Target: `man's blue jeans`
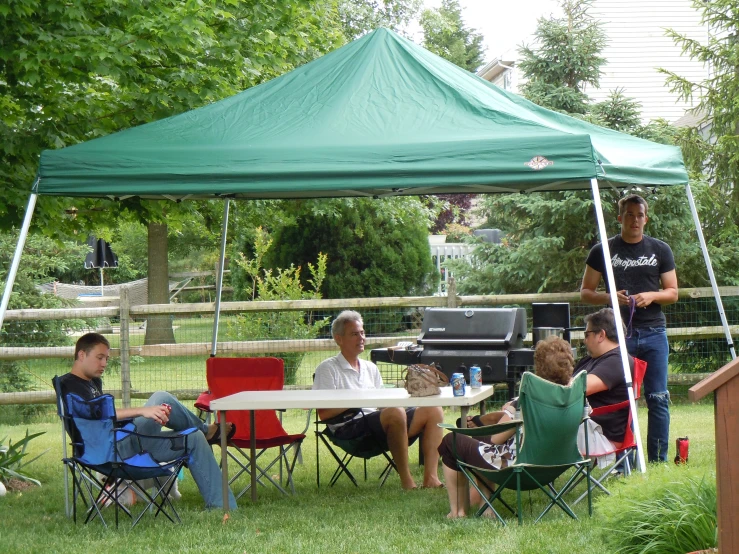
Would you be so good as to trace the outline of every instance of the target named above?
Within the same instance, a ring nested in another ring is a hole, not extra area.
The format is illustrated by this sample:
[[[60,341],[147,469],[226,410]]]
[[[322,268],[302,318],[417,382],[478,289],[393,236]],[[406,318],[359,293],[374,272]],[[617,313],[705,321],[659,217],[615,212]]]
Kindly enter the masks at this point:
[[[665,327],[655,327],[653,328],[633,328],[630,338],[626,339],[627,350],[633,356],[645,361],[647,365],[642,390],[648,409],[647,458],[649,462],[666,462],[669,443],[669,427],[670,423],[669,404],[669,392],[667,388],[668,359],[669,347]]]
[[[150,406],[168,403],[172,408],[167,427],[164,428],[153,420],[142,417],[135,418],[134,422],[138,432],[149,435],[167,437],[194,426],[201,431],[189,435],[187,441],[189,458],[188,467],[205,502],[206,508],[219,508],[223,507],[221,470],[205,437],[209,427],[168,392],[159,391],[154,393],[145,405]],[[144,448],[149,451],[156,461],[168,461],[183,453],[170,441],[143,439],[141,441]],[[232,510],[236,508],[236,501],[229,488],[228,495],[229,506]]]

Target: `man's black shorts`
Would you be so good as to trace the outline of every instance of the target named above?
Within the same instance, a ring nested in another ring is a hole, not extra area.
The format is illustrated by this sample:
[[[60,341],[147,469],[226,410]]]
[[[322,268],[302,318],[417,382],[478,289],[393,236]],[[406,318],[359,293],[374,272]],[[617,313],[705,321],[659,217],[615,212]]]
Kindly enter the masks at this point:
[[[382,427],[380,420],[380,410],[358,416],[341,426],[335,429],[333,433],[336,438],[344,440],[349,440],[370,435],[383,444],[387,444],[386,435]],[[416,408],[406,408],[407,428],[410,428]],[[409,446],[416,439],[409,437]]]

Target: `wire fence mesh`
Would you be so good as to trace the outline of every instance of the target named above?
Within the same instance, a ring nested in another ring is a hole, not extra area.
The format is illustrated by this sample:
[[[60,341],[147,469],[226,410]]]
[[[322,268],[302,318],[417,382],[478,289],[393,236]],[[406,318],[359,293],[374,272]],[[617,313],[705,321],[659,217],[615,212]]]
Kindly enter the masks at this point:
[[[431,305],[446,305],[446,297],[398,299],[397,305],[383,306],[369,299],[318,301],[315,309],[295,309],[286,302],[284,310],[254,311],[228,311],[220,316],[217,354],[225,356],[275,356],[285,359],[287,385],[310,388],[315,367],[324,359],[339,351],[330,336],[330,322],[345,306],[361,311],[368,340],[365,355],[368,359],[372,348],[390,346],[401,340],[413,342],[421,330],[424,308]],[[105,389],[115,392],[122,390],[121,316],[51,319],[46,315],[30,319],[16,312],[10,312],[2,330],[0,349],[0,415],[11,413],[26,415],[43,410],[38,403],[53,403],[51,377],[68,372],[72,363],[74,342],[84,333],[93,330],[103,333],[110,341],[114,351],[104,377]],[[141,402],[155,390],[170,390],[191,401],[206,388],[205,362],[210,354],[214,320],[213,313],[172,313],[154,317],[138,314],[132,309],[133,316],[126,320],[132,403]],[[680,385],[680,376],[715,371],[731,360],[715,301],[704,289],[681,291],[681,301],[665,308],[670,346],[671,393],[674,401],[686,400],[688,386],[694,382],[688,375]],[[531,302],[563,301],[560,294],[556,299],[546,295],[522,295],[520,302],[503,304],[500,297],[457,297],[465,307],[513,306],[525,308],[531,330]],[[729,326],[739,325],[739,291],[728,288],[723,300]],[[584,327],[583,317],[595,309],[576,300],[576,295],[570,295],[571,327]],[[401,379],[402,365],[378,364],[386,384],[397,384]],[[171,332],[174,344],[164,345],[147,344],[147,336],[161,336]],[[580,333],[574,331],[572,343],[580,355],[584,354]],[[497,399],[504,400],[507,393],[502,387]],[[180,309],[174,303],[171,310]]]

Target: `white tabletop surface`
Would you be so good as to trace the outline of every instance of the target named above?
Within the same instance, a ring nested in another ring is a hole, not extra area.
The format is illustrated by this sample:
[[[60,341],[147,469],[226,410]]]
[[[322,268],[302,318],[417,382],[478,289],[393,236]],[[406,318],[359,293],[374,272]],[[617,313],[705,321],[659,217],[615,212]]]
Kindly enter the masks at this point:
[[[369,408],[428,406],[471,406],[493,395],[494,387],[490,385],[484,385],[478,389],[467,387],[465,396],[453,396],[451,386],[442,387],[440,395],[421,397],[411,397],[404,388],[392,388],[361,390],[296,390],[264,391],[245,391],[211,401],[210,406],[212,411],[311,408],[352,408],[356,407]]]

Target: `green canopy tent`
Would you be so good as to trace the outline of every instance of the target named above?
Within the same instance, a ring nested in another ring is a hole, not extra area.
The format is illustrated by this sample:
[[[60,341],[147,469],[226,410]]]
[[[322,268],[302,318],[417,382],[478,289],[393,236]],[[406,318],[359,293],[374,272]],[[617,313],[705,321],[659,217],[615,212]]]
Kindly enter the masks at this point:
[[[589,188],[592,177],[625,184],[670,185],[688,183],[679,148],[661,145],[592,125],[542,108],[498,88],[393,33],[382,28],[285,75],[203,108],[66,148],[43,152],[34,193],[51,195],[172,198],[230,195],[235,198],[280,198],[406,194],[497,192]]]
[[[1,326],[37,195],[183,200],[189,198],[294,198],[542,191],[592,189],[600,236],[607,260],[610,256],[599,193],[599,183],[646,185],[685,185],[732,356],[733,347],[679,149],[646,141],[552,112],[498,88],[388,30],[380,29],[278,78],[202,108],[66,148],[43,152],[0,309]],[[222,274],[219,278],[213,344],[215,354]],[[221,251],[224,255],[229,201],[225,205]],[[619,326],[623,366],[627,368],[624,337]],[[607,263],[607,278],[613,283],[612,267]],[[612,289],[612,305],[618,304]]]

